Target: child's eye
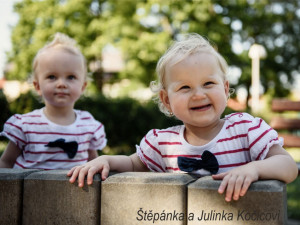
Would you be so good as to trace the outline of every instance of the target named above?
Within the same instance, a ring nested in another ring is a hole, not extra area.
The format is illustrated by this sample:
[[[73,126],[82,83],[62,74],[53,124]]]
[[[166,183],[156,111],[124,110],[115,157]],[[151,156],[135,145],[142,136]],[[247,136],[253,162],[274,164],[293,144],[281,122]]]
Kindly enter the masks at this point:
[[[185,86],[182,86],[178,89],[181,90],[187,89],[191,88],[187,85],[183,85]]]
[[[55,80],[56,79],[55,75],[49,75],[48,74],[47,79],[51,80]]]
[[[209,86],[214,84],[214,82],[210,81],[207,82],[203,85],[205,86]]]
[[[70,80],[75,80],[76,78],[76,76],[74,75],[69,75],[68,78]]]

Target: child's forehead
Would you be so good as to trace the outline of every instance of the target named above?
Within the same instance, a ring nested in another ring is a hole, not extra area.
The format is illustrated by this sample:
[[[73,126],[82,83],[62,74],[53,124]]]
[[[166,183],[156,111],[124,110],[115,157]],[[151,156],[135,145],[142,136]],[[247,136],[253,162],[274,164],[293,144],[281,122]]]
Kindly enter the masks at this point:
[[[205,52],[201,51],[202,52],[197,52],[189,54],[179,54],[170,60],[166,68],[167,70],[177,66],[178,65],[182,64],[195,63],[201,63],[199,64],[207,63],[213,65],[213,64],[218,67],[220,66],[218,63],[218,58],[213,54],[209,52]]]
[[[76,63],[84,64],[85,63],[83,58],[80,55],[68,50],[69,49],[63,48],[49,48],[44,50],[38,54],[37,59],[38,63],[51,61],[55,61],[64,59],[68,59],[68,61],[76,61]]]
[[[196,75],[203,78],[214,77],[219,77],[224,80],[225,76],[222,69],[217,57],[213,54],[204,52],[200,52],[202,53],[191,54],[186,57],[181,57],[180,59],[176,59],[166,67],[163,83],[170,79],[177,79],[177,78],[181,80],[185,78],[190,79],[188,78],[192,78],[186,74]]]
[[[67,54],[72,55],[76,57],[80,57],[80,55],[75,52],[75,51],[70,48],[64,47],[52,47],[44,49],[40,52],[41,57],[42,56],[52,54]]]
[[[36,71],[40,71],[40,69],[46,69],[53,68],[51,69],[59,68],[63,68],[60,66],[81,70],[85,71],[85,63],[83,59],[80,55],[76,54],[73,53],[64,49],[60,49],[51,48],[47,49],[43,50],[45,51],[40,52],[37,58],[34,68]],[[75,65],[73,66],[69,67],[71,66],[69,65]]]

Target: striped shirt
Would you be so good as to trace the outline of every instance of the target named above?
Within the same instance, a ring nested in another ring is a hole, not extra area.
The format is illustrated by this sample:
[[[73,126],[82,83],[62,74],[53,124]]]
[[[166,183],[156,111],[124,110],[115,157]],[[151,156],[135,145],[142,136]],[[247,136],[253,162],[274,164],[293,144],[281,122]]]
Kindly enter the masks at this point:
[[[185,140],[184,135],[185,125],[180,125],[160,130],[156,129],[150,130],[142,140],[139,146],[136,146],[137,154],[141,160],[151,171],[162,172],[169,172],[182,173],[178,167],[177,158],[181,156],[200,159],[203,152],[207,150],[214,154],[219,164],[219,173],[225,172],[236,167],[243,165],[255,160],[261,160],[265,158],[271,146],[275,144],[283,145],[283,140],[278,138],[277,132],[268,125],[265,121],[260,118],[255,118],[246,113],[234,113],[225,117],[224,125],[216,137],[208,143],[202,146],[194,146],[190,144]],[[209,175],[208,171],[203,169],[192,172],[202,175]]]
[[[56,124],[47,119],[43,112],[43,109],[39,109],[23,115],[17,114],[13,115],[4,125],[4,129],[0,135],[5,136],[11,141],[16,144],[22,153],[16,160],[14,168],[56,169],[69,169],[75,166],[86,163],[88,160],[88,150],[95,150],[102,149],[106,146],[107,140],[103,124],[94,119],[90,113],[85,111],[75,110],[76,116],[76,120],[73,124],[65,126]],[[78,144],[78,150],[74,158],[70,159],[66,153],[59,147],[45,147],[48,143],[63,138],[67,142],[76,141]]]

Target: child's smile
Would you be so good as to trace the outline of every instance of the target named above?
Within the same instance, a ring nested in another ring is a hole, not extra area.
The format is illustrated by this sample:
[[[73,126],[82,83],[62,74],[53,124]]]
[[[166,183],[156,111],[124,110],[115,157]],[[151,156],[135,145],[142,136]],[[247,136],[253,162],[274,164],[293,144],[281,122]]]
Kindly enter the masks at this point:
[[[214,125],[219,122],[221,114],[222,114],[226,106],[229,87],[229,83],[224,81],[223,76],[216,59],[213,55],[209,55],[202,53],[195,53],[174,65],[167,67],[165,81],[166,86],[161,95],[163,101],[165,105],[169,110],[171,112],[187,126],[192,126],[202,128]]]
[[[194,111],[205,111],[209,109],[211,109],[209,108],[213,106],[210,104],[206,104],[208,105],[196,106],[189,108]]]

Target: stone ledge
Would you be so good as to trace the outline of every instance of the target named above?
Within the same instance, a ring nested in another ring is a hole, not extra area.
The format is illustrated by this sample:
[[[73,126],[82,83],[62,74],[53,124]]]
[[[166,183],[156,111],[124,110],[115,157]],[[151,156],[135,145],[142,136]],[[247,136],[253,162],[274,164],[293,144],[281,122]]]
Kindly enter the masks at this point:
[[[261,192],[261,191],[266,192],[281,192],[285,191],[285,184],[282,182],[275,180],[259,180],[261,181],[253,182],[251,185],[248,190],[248,191]],[[206,189],[214,190],[218,190],[219,186],[222,182],[219,180],[213,180],[211,176],[206,176],[208,177],[203,177],[194,182],[189,185],[189,188]]]
[[[1,168],[0,171],[0,224],[8,224],[12,225],[16,224],[21,224],[22,220],[23,194],[23,185],[24,177],[30,174],[40,170],[28,169],[27,170],[21,169],[7,169]]]
[[[26,177],[24,180],[23,219],[23,225],[58,224],[70,224],[99,225],[100,221],[100,187],[101,181],[99,173],[95,176],[93,184],[89,186],[85,184],[84,188],[79,188],[76,183],[71,185],[69,182],[69,177],[67,177],[67,170],[53,170],[49,171],[44,171],[33,173]]]
[[[286,185],[281,182],[273,180],[256,182],[251,185],[247,194],[238,201],[225,202],[224,195],[218,194],[217,190],[221,182],[214,180],[210,177],[196,178],[187,174],[157,173],[139,173],[135,172],[125,173],[111,173],[107,180],[102,182],[98,173],[95,177],[93,185],[89,186],[85,184],[84,188],[78,188],[77,183],[70,185],[66,170],[54,170],[50,171],[13,169],[0,169],[0,224],[58,224],[63,225],[84,224],[111,225],[120,224],[124,225],[143,224],[228,224],[286,224]]]
[[[227,202],[224,199],[224,195],[220,195],[217,191],[221,181],[214,180],[210,177],[203,177],[192,183],[188,187],[188,224],[198,224],[201,222],[205,224],[219,224],[217,225],[228,224],[233,225],[237,224],[262,225],[266,224],[270,225],[281,224],[286,224],[287,219],[286,210],[286,185],[280,181],[272,180],[260,181],[252,183],[246,195],[237,201]]]
[[[130,225],[137,224],[139,225],[156,223],[161,224],[170,224],[174,225],[179,224],[186,224],[187,197],[187,185],[195,179],[191,176],[186,174],[162,173],[155,173],[148,172],[144,173],[122,173],[109,177],[106,181],[102,182],[101,197],[101,224],[110,225],[122,224],[123,225]],[[158,218],[162,212],[166,215],[164,219]]]

